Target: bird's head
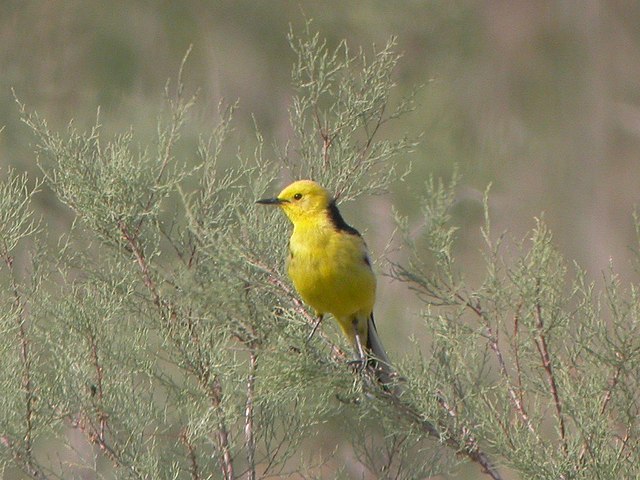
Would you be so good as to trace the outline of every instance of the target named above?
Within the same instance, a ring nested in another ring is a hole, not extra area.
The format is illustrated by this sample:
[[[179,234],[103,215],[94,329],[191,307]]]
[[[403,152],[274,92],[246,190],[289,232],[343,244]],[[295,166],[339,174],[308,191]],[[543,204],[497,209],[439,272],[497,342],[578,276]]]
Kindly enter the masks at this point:
[[[299,180],[289,185],[281,191],[277,197],[258,200],[256,203],[268,205],[277,205],[281,207],[285,213],[294,224],[299,221],[315,218],[329,207],[332,200],[329,192],[317,183],[311,180]]]

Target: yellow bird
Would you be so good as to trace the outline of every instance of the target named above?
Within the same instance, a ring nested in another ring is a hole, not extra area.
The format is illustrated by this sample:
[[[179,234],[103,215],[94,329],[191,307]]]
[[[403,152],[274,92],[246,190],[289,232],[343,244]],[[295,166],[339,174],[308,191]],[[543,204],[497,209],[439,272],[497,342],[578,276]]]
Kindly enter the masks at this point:
[[[380,381],[384,384],[390,383],[392,374],[388,358],[376,331],[373,316],[376,288],[376,279],[371,267],[366,245],[359,232],[344,221],[336,205],[335,201],[323,187],[311,180],[300,180],[289,185],[275,198],[257,200],[259,204],[276,205],[281,208],[293,224],[293,231],[289,241],[289,252],[287,267],[288,274],[300,296],[319,316],[311,336],[327,312],[334,316],[343,332],[355,349],[360,361],[373,366]]]

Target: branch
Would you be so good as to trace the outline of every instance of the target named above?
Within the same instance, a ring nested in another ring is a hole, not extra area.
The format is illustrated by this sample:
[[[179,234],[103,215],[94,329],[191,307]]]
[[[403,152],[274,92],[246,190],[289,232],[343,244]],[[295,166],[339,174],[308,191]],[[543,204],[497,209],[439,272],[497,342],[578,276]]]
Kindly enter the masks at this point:
[[[506,383],[508,394],[515,410],[521,420],[527,427],[530,432],[539,440],[539,437],[524,407],[521,396],[517,394],[511,383],[511,381],[502,352],[499,347],[498,340],[486,315],[478,300],[474,303],[469,299],[463,297],[460,293],[456,292],[455,297],[460,301],[462,305],[472,310],[482,321],[486,331],[486,337],[499,365],[499,371]],[[516,317],[516,327],[517,325],[517,315]],[[518,370],[519,375],[519,366],[517,366]]]
[[[218,430],[216,433],[218,446],[221,452],[221,467],[224,480],[235,480],[233,462],[233,460],[230,446],[228,430],[224,421],[221,418],[218,423]],[[223,395],[222,388],[222,384],[217,376],[213,381],[209,388],[211,401],[216,410],[221,408]]]
[[[538,331],[538,338],[533,339],[542,361],[543,367],[545,371],[556,410],[556,415],[559,425],[560,435],[562,447],[564,454],[568,456],[568,446],[566,438],[566,431],[564,417],[562,413],[562,405],[552,365],[544,331],[544,326],[540,302],[536,301],[534,313],[536,323],[536,327]],[[537,287],[539,291],[539,280]]]
[[[29,474],[35,478],[46,478],[36,465],[33,453],[34,406],[36,399],[32,378],[32,361],[27,334],[26,324],[25,307],[16,281],[13,263],[14,259],[9,253],[8,249],[5,245],[2,251],[2,257],[9,271],[13,300],[13,304],[17,311],[16,319],[18,328],[18,340],[20,344],[20,362],[22,367],[21,386],[24,393],[25,405],[24,417],[25,429],[23,440],[24,454],[17,451],[8,437],[2,437],[2,441],[10,447],[13,452],[14,457],[22,463]]]
[[[603,398],[600,410],[600,415],[604,416],[613,395],[613,391],[618,384],[623,366],[621,361],[616,367],[613,374]],[[579,455],[577,464],[582,466],[587,450],[592,454],[590,442],[592,438],[585,438],[584,442]]]
[[[165,320],[164,308],[163,303],[151,274],[150,270],[143,251],[138,241],[137,233],[131,234],[124,222],[121,219],[118,223],[118,227],[123,237],[126,241],[134,257],[142,275],[143,282],[151,294],[152,296],[153,302],[160,311],[160,312]]]
[[[322,159],[323,165],[325,169],[329,167],[329,150],[337,133],[332,134],[334,135],[329,134],[329,129],[328,124],[323,127],[320,117],[317,103],[315,103],[313,113],[315,122],[316,122],[318,133],[322,141]]]
[[[185,428],[180,434],[180,440],[185,446],[187,450],[187,455],[189,463],[189,468],[192,480],[199,480],[200,478],[196,452],[196,448],[193,444],[189,439],[188,433]]]
[[[256,444],[254,434],[254,408],[255,378],[257,367],[257,354],[255,350],[250,350],[249,354],[250,356],[249,373],[247,381],[247,393],[245,411],[245,437],[247,453],[248,470],[247,473],[247,480],[256,480],[256,474],[255,456]]]
[[[395,393],[386,391],[382,389],[378,389],[377,394],[391,405],[397,413],[416,426],[427,435],[436,439],[480,466],[483,472],[494,480],[502,480],[502,476],[495,468],[487,455],[481,450],[477,440],[475,438],[468,427],[462,427],[462,438],[460,441],[450,436],[445,436],[444,431],[442,431],[415,409],[400,399]],[[451,409],[445,401],[440,400],[441,405],[451,417],[456,418],[456,412]]]
[[[103,368],[99,361],[98,354],[98,349],[95,335],[91,331],[89,334],[90,351],[91,361],[96,372],[96,379],[95,394],[98,398],[98,403],[96,407],[99,423],[99,430],[97,433],[98,437],[103,444],[105,441],[107,422],[107,415],[102,407],[104,393],[103,392]]]
[[[443,432],[432,423],[424,418],[420,413],[402,401],[397,394],[392,391],[383,389],[375,379],[371,383],[373,393],[382,397],[400,415],[419,427],[423,432],[440,441],[444,440],[445,444],[456,451],[460,452],[473,462],[479,464],[484,472],[495,480],[502,480],[500,474],[493,466],[487,455],[481,450],[477,441],[470,433],[470,429],[463,427],[463,433],[467,440],[461,442],[449,437],[443,437]],[[302,303],[294,294],[289,287],[277,274],[273,268],[254,258],[246,258],[251,264],[268,274],[268,282],[277,287],[290,297],[296,311],[311,325],[315,324],[314,319],[304,307]],[[344,360],[345,354],[340,348],[325,338],[326,342],[331,345],[332,355]]]
[[[616,367],[612,377],[610,381],[609,380],[609,385],[603,399],[600,412],[601,415],[604,415],[606,411],[613,394],[613,390],[615,389],[618,384],[623,367],[622,360]]]
[[[516,370],[518,391],[519,395],[519,400],[522,405],[524,411],[523,389],[522,378],[522,371],[520,363],[519,349],[518,340],[519,326],[520,312],[522,305],[522,300],[518,305],[516,309],[516,313],[514,315],[513,343],[514,354],[514,358]]]
[[[160,314],[163,321],[174,320],[177,316],[177,311],[175,307],[167,303],[160,295],[155,282],[151,274],[151,270],[140,245],[137,236],[130,234],[124,222],[120,221],[118,226],[122,235],[133,254],[142,276],[143,282],[151,294],[153,302]],[[234,480],[233,465],[228,430],[223,420],[219,420],[216,434],[218,446],[221,454],[221,466],[224,480]],[[208,370],[201,367],[193,370],[200,384],[207,392],[213,406],[218,409],[222,406],[222,384],[217,376],[210,382],[210,374]]]
[[[120,453],[102,437],[96,433],[97,428],[86,414],[80,412],[77,418],[71,420],[72,427],[80,430],[87,438],[90,443],[99,447],[99,448],[110,461],[116,466],[121,467],[123,464]],[[87,424],[90,426],[87,428]]]
[[[99,448],[103,453],[116,467],[125,468],[132,473],[135,478],[144,479],[144,475],[134,466],[125,461],[121,452],[119,452],[103,438],[96,434],[96,426],[91,423],[91,418],[81,412],[75,419],[71,415],[67,415],[70,422],[71,427],[79,430],[86,435],[90,443],[99,447]],[[87,431],[87,423],[90,423],[90,431]]]

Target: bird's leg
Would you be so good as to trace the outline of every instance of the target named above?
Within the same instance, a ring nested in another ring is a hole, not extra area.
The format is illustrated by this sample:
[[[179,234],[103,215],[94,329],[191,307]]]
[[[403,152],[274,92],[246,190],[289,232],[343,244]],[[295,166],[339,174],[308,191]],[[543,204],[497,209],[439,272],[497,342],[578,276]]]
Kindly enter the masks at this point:
[[[360,336],[358,329],[358,323],[355,317],[352,323],[354,330],[354,334],[355,342],[357,350],[358,358],[357,362],[360,363],[360,369],[364,369],[366,365],[366,357],[365,352]]]
[[[318,314],[318,316],[317,320],[314,325],[311,332],[307,338],[306,343],[308,344],[311,340],[321,323],[323,319],[323,314]]]

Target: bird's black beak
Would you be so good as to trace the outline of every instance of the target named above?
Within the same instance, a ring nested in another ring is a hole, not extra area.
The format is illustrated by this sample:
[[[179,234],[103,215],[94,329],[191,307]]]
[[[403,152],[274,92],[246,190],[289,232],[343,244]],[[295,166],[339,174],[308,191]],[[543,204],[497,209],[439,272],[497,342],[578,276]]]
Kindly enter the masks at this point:
[[[287,201],[276,198],[268,198],[264,199],[261,199],[256,201],[257,204],[270,205],[279,205],[286,202]]]

